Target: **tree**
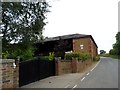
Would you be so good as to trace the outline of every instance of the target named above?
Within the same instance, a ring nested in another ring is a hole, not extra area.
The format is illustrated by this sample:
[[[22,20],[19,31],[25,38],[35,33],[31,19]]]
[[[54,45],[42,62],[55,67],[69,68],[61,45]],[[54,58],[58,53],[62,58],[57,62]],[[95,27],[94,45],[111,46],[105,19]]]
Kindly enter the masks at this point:
[[[119,54],[120,56],[120,33],[119,31],[116,35],[116,42],[117,43],[113,44],[113,48],[118,56]]]
[[[115,55],[116,54],[115,49],[111,49],[109,52],[110,55]]]
[[[113,49],[112,49],[108,52],[113,55],[120,55],[120,33],[119,31],[116,35],[116,42],[117,43],[113,44]]]
[[[9,51],[9,54],[14,48],[13,46],[10,51],[9,49],[8,51],[8,47],[10,47],[11,42],[14,43],[17,47],[16,49],[22,54],[24,52],[28,53],[29,52],[34,53],[30,51],[30,50],[34,51],[32,46],[36,41],[41,40],[42,40],[43,36],[42,37],[42,32],[46,23],[45,21],[46,17],[46,13],[49,12],[48,7],[50,7],[46,1],[44,0],[39,1],[41,2],[2,2],[2,24],[0,26],[0,30],[2,33],[2,42],[3,48],[2,46],[3,52]],[[17,50],[12,51],[14,52]],[[16,42],[18,44],[15,44]]]
[[[69,47],[70,49],[70,46],[67,40],[66,41],[62,39],[60,38],[62,37],[59,37],[60,39],[54,47],[54,51],[55,57],[62,57],[60,58],[64,59],[65,52]]]
[[[100,54],[105,54],[106,52],[107,51],[101,50],[100,49]]]

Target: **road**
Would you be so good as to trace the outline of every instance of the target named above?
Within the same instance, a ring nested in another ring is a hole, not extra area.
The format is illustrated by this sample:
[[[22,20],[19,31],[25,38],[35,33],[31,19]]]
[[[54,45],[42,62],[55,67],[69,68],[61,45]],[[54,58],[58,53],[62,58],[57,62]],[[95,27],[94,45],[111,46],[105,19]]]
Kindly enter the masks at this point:
[[[111,58],[101,57],[100,63],[99,61],[98,64],[85,75],[79,80],[77,82],[73,87],[74,88],[118,88],[118,60],[115,60]]]

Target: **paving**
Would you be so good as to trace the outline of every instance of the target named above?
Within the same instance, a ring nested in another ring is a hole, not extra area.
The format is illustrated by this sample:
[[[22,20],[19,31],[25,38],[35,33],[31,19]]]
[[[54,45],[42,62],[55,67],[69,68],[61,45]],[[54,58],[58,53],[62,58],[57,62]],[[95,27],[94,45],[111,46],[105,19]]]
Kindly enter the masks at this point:
[[[40,80],[29,84],[21,87],[22,88],[72,88],[77,81],[79,80],[89,71],[95,66],[97,62],[95,63],[85,70],[84,72],[80,73],[75,73],[65,74],[57,76],[53,76]]]

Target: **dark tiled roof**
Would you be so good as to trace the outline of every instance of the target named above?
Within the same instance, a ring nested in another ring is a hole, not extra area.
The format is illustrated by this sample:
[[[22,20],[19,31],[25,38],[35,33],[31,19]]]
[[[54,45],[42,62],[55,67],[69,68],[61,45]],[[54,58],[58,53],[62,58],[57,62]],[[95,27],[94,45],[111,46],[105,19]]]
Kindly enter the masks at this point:
[[[95,43],[96,47],[98,47],[93,38],[91,35],[79,34],[69,34],[71,35],[66,35],[54,37],[48,38],[45,39],[44,42],[55,41],[62,39],[72,39],[79,38],[90,37],[93,41]]]
[[[45,42],[49,41],[53,41],[60,40],[60,38],[63,39],[71,39],[84,37],[88,36],[90,35],[80,34],[70,34],[72,35],[67,35],[59,36],[55,37],[47,38],[44,40]]]

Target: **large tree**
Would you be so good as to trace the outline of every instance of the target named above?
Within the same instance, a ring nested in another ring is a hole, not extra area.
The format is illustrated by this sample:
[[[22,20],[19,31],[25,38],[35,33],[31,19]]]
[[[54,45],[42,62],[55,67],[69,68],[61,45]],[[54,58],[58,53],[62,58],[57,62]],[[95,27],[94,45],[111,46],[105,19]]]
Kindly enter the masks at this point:
[[[31,45],[32,47],[33,43],[39,40],[42,40],[43,36],[42,37],[42,32],[46,23],[45,21],[46,17],[46,13],[49,12],[48,7],[49,7],[48,3],[44,0],[39,1],[41,2],[2,2],[2,24],[0,26],[0,30],[2,33],[2,44],[3,52],[9,51],[10,52],[12,50],[8,50],[12,48],[13,51],[14,47],[13,46],[9,48],[10,43],[18,43],[14,46],[17,46],[18,51],[20,51],[20,53],[24,52],[28,53],[29,52],[30,54]],[[24,50],[28,50],[28,52],[26,51]]]
[[[116,55],[120,55],[120,33],[119,31],[116,35],[116,42],[117,43],[113,44],[113,49],[111,49],[109,53],[112,54]]]

